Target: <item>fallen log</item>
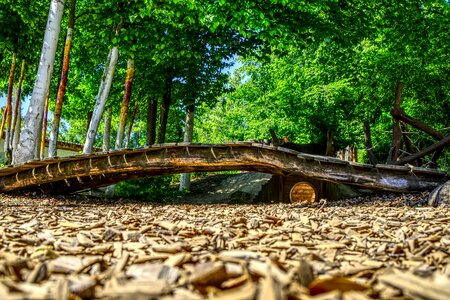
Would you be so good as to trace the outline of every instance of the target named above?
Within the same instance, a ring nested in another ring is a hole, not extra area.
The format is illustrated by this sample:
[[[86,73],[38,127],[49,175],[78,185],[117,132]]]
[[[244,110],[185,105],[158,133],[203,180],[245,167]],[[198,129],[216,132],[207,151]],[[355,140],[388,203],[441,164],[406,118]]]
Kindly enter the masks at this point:
[[[369,165],[343,161],[335,158],[301,153],[288,149],[248,143],[241,143],[210,145],[185,143],[187,144],[173,144],[155,145],[149,148],[124,150],[60,158],[31,161],[23,164],[0,169],[0,191],[6,192],[33,188],[50,192],[68,193],[111,184],[127,179],[140,177],[182,173],[238,170],[283,175],[293,175],[364,187],[369,189],[399,192],[424,191],[431,190],[450,179],[446,172],[430,169],[389,165]]]

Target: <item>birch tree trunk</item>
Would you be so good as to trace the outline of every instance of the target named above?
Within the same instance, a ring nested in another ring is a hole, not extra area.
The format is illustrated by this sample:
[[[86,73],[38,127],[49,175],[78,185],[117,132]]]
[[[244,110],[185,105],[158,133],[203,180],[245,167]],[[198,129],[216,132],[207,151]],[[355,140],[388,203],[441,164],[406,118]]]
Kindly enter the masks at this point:
[[[10,70],[9,81],[8,92],[5,110],[6,110],[6,116],[5,120],[6,126],[5,125],[6,131],[5,135],[4,148],[7,165],[12,161],[11,148],[10,146],[12,117],[12,99],[14,79],[14,75],[16,66],[16,58],[17,54],[14,50],[13,54],[11,66]],[[1,133],[3,133],[3,129],[2,127]]]
[[[61,78],[58,89],[54,113],[52,123],[52,128],[50,133],[48,155],[50,157],[55,157],[57,154],[57,145],[59,130],[61,115],[68,78],[69,65],[70,59],[70,53],[73,39],[73,35],[75,18],[75,10],[76,0],[71,0],[70,4],[70,8],[68,24],[65,43],[64,50],[63,63],[62,67]]]
[[[157,110],[157,100],[155,99],[151,99],[148,104],[147,117],[147,123],[146,142],[146,146],[150,146],[154,144],[156,140],[156,130]]]
[[[27,161],[36,157],[36,144],[41,134],[39,130],[42,125],[42,121],[46,95],[49,88],[51,75],[53,70],[54,61],[64,7],[64,0],[51,0],[41,56],[38,70],[34,87],[32,94],[28,111],[24,121],[24,128],[22,129],[18,146],[14,151],[14,161],[18,163]]]
[[[125,82],[124,93],[120,114],[119,126],[116,140],[115,149],[119,149],[122,148],[125,128],[127,115],[131,96],[132,84],[133,79],[135,70],[134,65],[134,60],[130,58],[127,62],[127,70]]]
[[[195,104],[193,103],[186,107],[186,114],[185,127],[184,142],[192,142],[193,138],[194,119],[195,117]],[[182,173],[180,179],[180,186],[179,190],[181,191],[190,189],[190,182],[191,174],[189,173]]]
[[[118,49],[115,45],[110,51],[108,57],[107,68],[105,68],[103,76],[100,85],[94,109],[87,133],[83,151],[84,154],[91,154],[95,138],[105,105],[108,98],[112,83],[112,81],[115,71],[118,59]]]
[[[110,149],[110,138],[111,120],[112,120],[111,115],[111,107],[108,107],[108,108],[105,113],[104,129],[103,142],[103,146],[102,150],[105,152],[109,151]]]
[[[40,159],[44,159],[45,155],[45,144],[47,132],[48,118],[48,113],[49,97],[49,93],[47,93],[47,95],[45,103],[44,114],[42,128],[42,137],[40,143]]]

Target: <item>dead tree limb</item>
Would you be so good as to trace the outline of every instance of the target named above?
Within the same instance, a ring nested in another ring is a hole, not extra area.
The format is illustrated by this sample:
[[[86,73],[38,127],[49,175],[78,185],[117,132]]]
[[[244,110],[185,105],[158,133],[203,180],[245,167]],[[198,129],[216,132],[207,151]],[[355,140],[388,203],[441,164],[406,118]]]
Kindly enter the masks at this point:
[[[406,123],[430,135],[436,139],[436,140],[440,140],[444,139],[445,136],[441,133],[427,125],[419,121],[414,119],[411,117],[407,115],[402,111],[393,111],[392,113],[393,117]]]
[[[402,165],[413,161],[423,157],[424,156],[434,151],[436,151],[442,149],[446,146],[450,144],[450,134],[440,141],[416,153],[400,160],[395,162],[394,164],[398,165]]]

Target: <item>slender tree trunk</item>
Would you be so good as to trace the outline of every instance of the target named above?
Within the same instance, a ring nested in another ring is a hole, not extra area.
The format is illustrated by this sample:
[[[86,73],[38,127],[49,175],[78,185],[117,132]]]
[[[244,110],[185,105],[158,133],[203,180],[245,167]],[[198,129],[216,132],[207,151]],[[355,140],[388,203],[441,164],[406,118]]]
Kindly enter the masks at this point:
[[[15,50],[12,56],[12,60],[8,82],[8,91],[6,104],[0,128],[0,132],[2,135],[6,125],[6,128],[8,128],[8,117],[10,122],[11,113],[11,109],[12,95],[14,79],[14,74],[16,66],[16,58],[17,54]],[[5,151],[7,146],[5,142]],[[7,137],[7,135],[5,135],[5,140]]]
[[[17,54],[15,50],[13,53],[11,66],[10,70],[8,91],[5,112],[6,110],[5,126],[6,130],[5,135],[4,148],[6,160],[7,164],[11,163],[12,159],[10,143],[11,135],[12,113],[12,99],[14,80],[14,75],[16,67],[16,58]],[[1,131],[3,134],[3,127]]]
[[[136,101],[134,107],[131,118],[129,127],[128,127],[126,139],[125,144],[125,148],[128,148],[129,143],[131,136],[131,134],[134,122],[138,107],[138,101]]]
[[[45,155],[45,144],[47,131],[48,119],[48,110],[49,100],[49,96],[48,94],[45,102],[44,115],[42,129],[42,136],[40,148],[40,158],[43,159],[44,159]]]
[[[156,140],[156,130],[157,110],[157,100],[155,99],[151,99],[148,104],[147,115],[147,123],[146,142],[146,146],[150,146],[154,144]]]
[[[327,133],[327,144],[325,154],[326,156],[330,156],[334,157],[335,156],[334,145],[334,132],[333,130],[329,130]]]
[[[2,115],[2,119],[0,127],[0,138],[4,138],[4,130],[6,122],[7,109],[5,105],[5,109],[3,111]]]
[[[193,138],[194,127],[195,111],[195,104],[194,102],[186,106],[186,114],[185,127],[184,142],[192,142]],[[189,173],[182,173],[180,179],[180,191],[187,190],[191,189],[190,188],[190,182],[191,174]]]
[[[127,62],[127,71],[126,75],[124,93],[120,114],[119,126],[117,134],[115,149],[121,149],[123,144],[123,139],[128,111],[131,96],[132,84],[133,79],[135,70],[134,65],[134,59],[129,58]]]
[[[105,113],[104,129],[103,142],[103,151],[106,152],[110,150],[110,138],[111,120],[112,120],[111,115],[111,107],[108,107],[108,108]]]
[[[61,74],[61,78],[58,89],[54,113],[52,123],[52,128],[50,133],[49,144],[49,149],[48,156],[53,157],[57,155],[57,145],[59,130],[61,115],[68,78],[69,65],[70,59],[70,53],[73,39],[73,35],[75,18],[75,12],[76,0],[70,0],[70,7],[68,24],[65,42],[64,51],[62,70]]]
[[[17,117],[14,123],[15,123],[14,129],[14,133],[13,137],[12,146],[13,152],[15,148],[16,149],[19,142],[21,127],[21,101],[19,96],[18,96],[16,101],[18,101],[17,109],[18,113]],[[14,165],[16,163],[13,158],[12,164],[13,163]],[[18,93],[20,93],[20,90],[18,90]]]
[[[93,115],[87,132],[85,144],[84,143],[83,153],[88,154],[92,154],[93,145],[95,141],[95,138],[104,108],[109,95],[110,90],[118,59],[118,48],[114,46],[110,51],[108,57],[108,66],[104,71],[96,101],[94,108]]]
[[[378,163],[376,158],[373,152],[373,147],[372,143],[371,136],[370,126],[368,121],[364,121],[364,128],[365,142],[368,159],[370,164],[375,165]]]
[[[13,108],[12,117],[12,125],[11,130],[13,138],[11,140],[11,149],[14,149],[17,144],[15,143],[16,141],[15,137],[17,126],[17,121],[19,118],[19,133],[20,131],[20,121],[21,115],[20,108],[21,96],[21,92],[25,70],[25,59],[23,59],[17,88],[17,92]]]
[[[399,124],[399,119],[394,117],[393,120],[393,130],[392,145],[391,150],[389,154],[388,163],[392,164],[396,162],[398,158],[400,149],[401,137],[401,130]],[[403,85],[400,81],[399,83],[398,81],[396,89],[394,105],[394,109],[392,115],[399,114],[401,110],[400,109],[402,89],[403,89]]]
[[[24,162],[30,159],[36,158],[36,143],[39,139],[41,132],[37,130],[42,124],[43,113],[46,95],[49,88],[51,75],[53,70],[54,61],[57,44],[64,7],[64,0],[51,0],[47,23],[41,55],[38,71],[28,111],[24,121],[24,127],[21,133],[18,146],[14,152],[14,161],[18,162]]]
[[[165,88],[162,101],[160,108],[160,120],[158,134],[158,139],[157,143],[159,144],[163,144],[165,142],[165,138],[168,118],[170,106],[171,104],[171,94],[173,79],[173,77],[167,77],[165,83]]]

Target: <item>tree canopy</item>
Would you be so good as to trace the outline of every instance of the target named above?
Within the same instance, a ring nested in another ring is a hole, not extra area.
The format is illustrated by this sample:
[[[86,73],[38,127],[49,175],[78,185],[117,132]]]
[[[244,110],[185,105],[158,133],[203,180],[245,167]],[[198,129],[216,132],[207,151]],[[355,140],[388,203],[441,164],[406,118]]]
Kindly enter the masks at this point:
[[[147,131],[153,131],[165,142],[178,142],[184,127],[186,107],[193,104],[197,106],[194,142],[214,142],[269,138],[269,128],[297,143],[325,143],[327,131],[334,130],[337,148],[353,144],[364,153],[364,121],[368,121],[372,128],[375,154],[382,160],[386,158],[391,142],[392,116],[395,88],[399,82],[403,82],[402,107],[407,114],[446,134],[449,130],[450,80],[450,2],[445,0],[418,1],[414,0],[390,1],[358,0],[346,1],[329,0],[325,1],[247,0],[242,1],[168,0],[77,0],[73,43],[59,139],[79,143],[85,142],[89,112],[93,111],[110,48],[118,47],[119,58],[106,105],[112,110],[111,145],[115,145],[128,59],[134,59],[135,71],[130,103],[138,103],[129,145],[135,148],[146,144]],[[23,91],[26,97],[30,95],[37,71],[48,9],[50,1],[0,1],[0,92],[6,95],[12,54],[16,51],[18,60],[26,59],[27,65]],[[65,34],[60,34],[49,95],[50,111],[54,110],[59,78],[61,71]],[[434,139],[410,128],[411,136],[417,147],[430,145]],[[95,137],[95,146],[102,146],[104,125],[102,121]],[[64,33],[68,22],[69,6],[66,2],[61,28]],[[152,106],[162,116],[149,123]],[[448,165],[448,154],[441,157],[442,166]],[[130,126],[132,109],[129,109],[126,127]],[[230,67],[237,62],[237,67],[231,75]]]

